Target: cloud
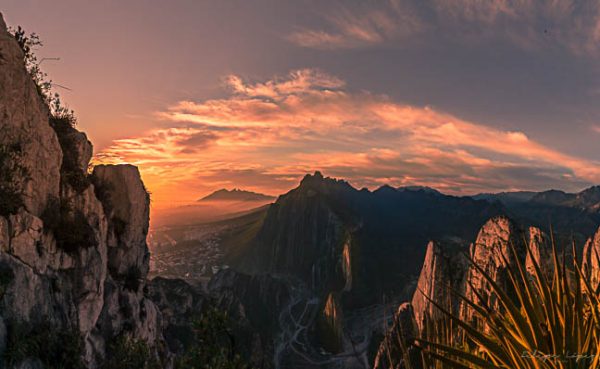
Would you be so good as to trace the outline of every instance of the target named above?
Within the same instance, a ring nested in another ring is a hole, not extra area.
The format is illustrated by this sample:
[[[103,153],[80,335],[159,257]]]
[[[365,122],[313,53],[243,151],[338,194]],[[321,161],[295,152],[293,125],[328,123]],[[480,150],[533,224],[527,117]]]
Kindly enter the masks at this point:
[[[333,49],[363,47],[369,45],[378,44],[390,39],[407,39],[423,31],[424,25],[410,4],[395,0],[385,2],[361,4],[358,9],[352,9],[342,4],[337,7],[329,14],[323,17],[333,31],[328,31],[320,29],[303,28],[292,33],[287,36],[288,40],[300,46],[321,49]]]
[[[394,101],[387,96],[363,91],[353,92],[348,90],[343,81],[322,71],[303,69],[262,82],[251,82],[239,76],[226,77],[230,94],[227,98],[180,102],[157,114],[173,127],[151,131],[142,136],[118,140],[95,159],[102,162],[126,162],[140,165],[144,178],[155,195],[156,203],[165,205],[176,196],[182,199],[195,199],[203,193],[225,186],[241,186],[268,193],[279,193],[292,187],[307,172],[322,170],[327,174],[347,178],[357,186],[396,185],[427,185],[455,194],[514,189],[539,190],[554,187],[574,190],[600,181],[599,163],[568,155],[543,145],[519,131],[505,131],[439,111],[432,107],[413,106]]]
[[[301,28],[286,35],[289,41],[303,47],[322,49],[362,48],[376,45],[401,46],[409,42],[439,38],[461,43],[487,42],[491,39],[503,39],[522,49],[565,48],[576,54],[598,54],[600,37],[600,3],[592,1],[558,0],[541,1],[527,0],[388,0],[380,2],[342,3],[322,15],[322,25]]]

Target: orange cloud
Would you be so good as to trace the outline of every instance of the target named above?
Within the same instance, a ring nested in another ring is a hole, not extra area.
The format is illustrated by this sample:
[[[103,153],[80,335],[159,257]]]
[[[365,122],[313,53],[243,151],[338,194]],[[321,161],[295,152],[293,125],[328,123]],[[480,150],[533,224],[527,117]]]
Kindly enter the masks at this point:
[[[395,185],[426,185],[450,192],[457,193],[515,189],[545,189],[551,187],[578,189],[590,183],[600,183],[599,163],[568,155],[547,147],[528,137],[524,132],[499,130],[476,122],[471,122],[431,108],[412,106],[392,101],[387,96],[364,92],[349,92],[342,81],[321,71],[304,69],[265,82],[250,82],[239,76],[226,77],[231,93],[229,97],[196,102],[188,101],[180,102],[157,114],[173,127],[151,131],[142,136],[118,140],[95,159],[104,162],[127,162],[140,165],[144,178],[155,195],[155,205],[159,207],[194,200],[204,193],[220,187],[240,186],[253,190],[276,194],[289,189],[307,172],[323,169],[327,174],[347,178],[359,186],[375,186],[386,182]]]

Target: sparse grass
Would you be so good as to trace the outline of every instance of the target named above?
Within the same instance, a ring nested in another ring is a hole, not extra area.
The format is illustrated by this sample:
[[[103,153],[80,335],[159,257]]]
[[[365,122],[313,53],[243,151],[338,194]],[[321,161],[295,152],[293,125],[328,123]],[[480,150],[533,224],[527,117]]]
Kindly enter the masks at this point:
[[[590,274],[582,269],[573,246],[573,257],[559,256],[553,240],[552,245],[553,271],[542,271],[538,263],[534,262],[534,273],[528,274],[517,256],[517,263],[508,269],[509,289],[514,289],[515,296],[511,297],[479,266],[471,260],[471,265],[478,270],[491,288],[491,293],[499,300],[500,309],[494,310],[490,307],[456,293],[458,298],[475,312],[476,321],[470,324],[462,320],[449,308],[432,301],[435,306],[443,312],[444,319],[435,323],[430,322],[422,337],[415,342],[414,346],[422,349],[423,368],[462,368],[559,369],[600,368],[599,350],[600,346],[600,291],[590,283]],[[392,357],[391,365],[401,362],[403,357]],[[531,250],[528,246],[527,251],[534,261]],[[514,245],[511,252],[516,256]]]

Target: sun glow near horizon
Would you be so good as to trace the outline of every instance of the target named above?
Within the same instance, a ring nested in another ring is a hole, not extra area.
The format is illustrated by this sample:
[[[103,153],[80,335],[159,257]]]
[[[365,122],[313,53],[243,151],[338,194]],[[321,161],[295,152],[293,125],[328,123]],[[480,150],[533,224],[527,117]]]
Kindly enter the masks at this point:
[[[156,113],[163,121],[166,128],[154,129],[135,137],[115,140],[112,145],[97,154],[95,160],[101,163],[129,163],[138,165],[154,197],[154,203],[157,209],[190,202],[211,191],[225,187],[237,187],[276,195],[293,188],[304,175],[319,170],[329,175],[345,179],[360,187],[416,185],[429,186],[450,194],[468,194],[506,190],[512,188],[542,190],[559,184],[566,189],[580,189],[591,183],[600,182],[600,167],[597,162],[568,155],[538,143],[521,131],[504,131],[480,123],[470,122],[429,107],[420,107],[396,102],[384,94],[350,90],[344,81],[321,70],[303,69],[262,82],[249,82],[240,76],[230,75],[225,78],[228,97],[198,101],[181,101]]]

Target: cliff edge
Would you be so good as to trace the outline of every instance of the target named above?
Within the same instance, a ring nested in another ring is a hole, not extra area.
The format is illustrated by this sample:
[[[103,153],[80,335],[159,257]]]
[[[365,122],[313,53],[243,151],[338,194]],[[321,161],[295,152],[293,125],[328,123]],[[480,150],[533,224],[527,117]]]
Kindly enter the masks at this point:
[[[6,358],[5,367],[35,367],[60,364],[50,349],[64,353],[74,345],[85,367],[98,368],[120,338],[142,341],[158,359],[166,357],[162,350],[161,315],[158,309],[144,294],[149,257],[146,241],[149,219],[149,196],[142,183],[138,169],[131,165],[98,166],[88,175],[88,167],[92,152],[92,145],[84,134],[62,120],[52,116],[36,85],[26,69],[22,49],[8,30],[0,14],[0,147],[0,357]],[[26,338],[39,338],[44,343],[35,348],[13,347]]]

